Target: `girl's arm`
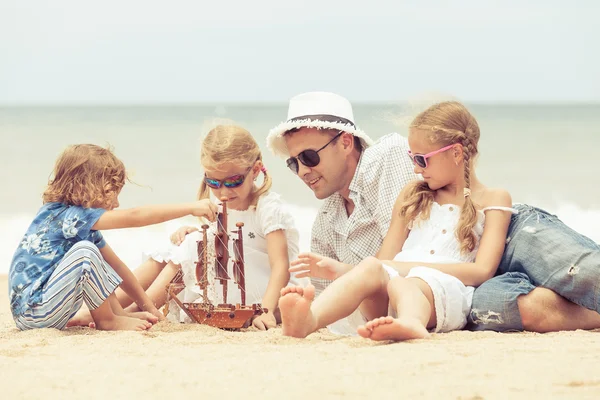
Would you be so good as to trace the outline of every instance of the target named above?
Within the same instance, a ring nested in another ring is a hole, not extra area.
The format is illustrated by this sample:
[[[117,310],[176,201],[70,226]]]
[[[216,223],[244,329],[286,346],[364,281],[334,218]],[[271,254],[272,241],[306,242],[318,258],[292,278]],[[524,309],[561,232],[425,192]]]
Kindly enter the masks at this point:
[[[487,210],[484,229],[476,257],[475,262],[471,263],[444,264],[416,262],[405,262],[385,261],[385,264],[389,265],[395,268],[400,274],[405,276],[412,267],[423,266],[433,268],[456,277],[468,286],[478,286],[487,280],[493,277],[500,263],[504,250],[511,215],[508,211],[494,210]],[[510,194],[503,190],[496,190],[488,196],[490,200],[485,203],[496,206],[512,207],[512,200]]]
[[[218,208],[210,200],[205,199],[198,201],[189,203],[165,205],[157,205],[145,206],[121,210],[110,210],[105,212],[93,226],[91,230],[101,230],[137,227],[155,224],[182,217],[190,214],[199,217],[204,217],[213,222]]]
[[[253,319],[253,326],[261,330],[267,330],[276,326],[277,322],[274,313],[277,308],[281,289],[287,285],[289,281],[290,275],[288,271],[289,263],[287,240],[284,230],[276,230],[266,235],[267,246],[267,250],[271,272],[267,287],[262,299],[262,306],[268,309],[268,313],[264,313]]]
[[[384,239],[381,247],[376,256],[378,259],[393,259],[401,250],[405,241],[409,234],[409,230],[401,217],[399,213],[400,206],[404,200],[404,194],[402,191],[397,198],[392,211],[392,216],[389,228]]]
[[[139,306],[140,310],[149,312],[162,319],[163,317],[158,310],[152,301],[147,295],[132,272],[116,254],[108,244],[107,244],[99,250],[104,259],[115,271],[123,280],[120,286],[129,297]]]
[[[274,312],[278,305],[281,289],[287,285],[290,279],[289,266],[289,260],[287,240],[284,230],[276,230],[266,235],[268,257],[271,270],[269,281],[264,295],[262,301],[262,305],[268,308],[269,312]]]

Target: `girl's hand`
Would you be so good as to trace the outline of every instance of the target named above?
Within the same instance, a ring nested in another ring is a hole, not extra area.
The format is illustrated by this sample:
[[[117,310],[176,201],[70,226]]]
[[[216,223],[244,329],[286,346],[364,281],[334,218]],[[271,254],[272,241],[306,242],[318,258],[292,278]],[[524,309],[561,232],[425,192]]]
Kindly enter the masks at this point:
[[[218,207],[208,199],[204,199],[193,203],[192,210],[192,215],[199,217],[203,217],[207,219],[212,222],[215,221],[217,212],[218,212]]]
[[[275,327],[277,323],[274,315],[273,312],[269,311],[270,312],[264,313],[254,319],[252,323],[254,327],[255,327],[260,330],[264,331]]]
[[[187,235],[193,232],[198,231],[198,228],[190,226],[185,226],[180,228],[174,233],[170,236],[170,239],[173,244],[179,246],[184,240],[186,236]]]
[[[331,258],[322,256],[314,253],[300,253],[298,258],[290,263],[291,267],[289,269],[290,272],[297,272],[296,277],[300,278],[305,277],[311,277],[320,278],[328,280],[334,280],[346,272],[347,269],[345,264]]]

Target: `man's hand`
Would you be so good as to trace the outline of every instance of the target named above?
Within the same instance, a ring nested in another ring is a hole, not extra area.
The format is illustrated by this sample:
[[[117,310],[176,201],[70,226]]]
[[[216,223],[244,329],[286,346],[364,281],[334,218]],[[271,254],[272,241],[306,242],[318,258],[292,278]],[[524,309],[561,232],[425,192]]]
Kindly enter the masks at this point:
[[[296,277],[300,278],[305,277],[311,277],[320,278],[328,280],[334,280],[348,271],[351,267],[331,258],[322,256],[314,253],[300,253],[298,258],[290,263],[289,271],[297,273]]]

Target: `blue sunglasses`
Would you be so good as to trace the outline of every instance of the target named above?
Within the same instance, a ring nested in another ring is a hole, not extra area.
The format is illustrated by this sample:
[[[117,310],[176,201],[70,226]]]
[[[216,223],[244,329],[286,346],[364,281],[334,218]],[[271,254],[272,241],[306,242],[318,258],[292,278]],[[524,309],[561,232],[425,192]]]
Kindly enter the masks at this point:
[[[239,174],[228,177],[221,180],[212,178],[208,178],[205,174],[204,181],[208,187],[215,189],[219,189],[222,186],[229,188],[235,188],[241,186],[244,182],[246,178],[252,167],[249,167],[245,174]]]

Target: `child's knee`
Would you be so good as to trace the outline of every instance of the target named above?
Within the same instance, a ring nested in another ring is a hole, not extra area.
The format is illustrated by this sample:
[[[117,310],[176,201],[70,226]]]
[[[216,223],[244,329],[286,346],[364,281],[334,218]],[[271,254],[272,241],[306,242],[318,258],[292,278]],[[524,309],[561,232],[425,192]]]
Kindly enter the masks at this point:
[[[95,244],[90,241],[86,240],[82,240],[74,244],[67,253],[67,254],[72,253],[77,251],[80,252],[92,252],[96,254],[99,254],[99,249]]]
[[[71,269],[76,265],[81,267],[77,269],[82,271],[88,270],[94,266],[101,265],[104,261],[98,247],[93,243],[86,240],[75,243],[62,258],[61,265],[65,268]]]
[[[375,257],[370,256],[361,261],[357,266],[362,271],[371,275],[379,273],[383,271],[383,265],[381,261]]]
[[[360,274],[355,276],[369,286],[374,285],[378,285],[381,290],[385,290],[389,277],[388,273],[386,272],[382,262],[378,259],[374,257],[368,257],[363,260],[354,268]]]
[[[74,258],[87,260],[91,263],[95,264],[99,264],[104,262],[103,258],[98,247],[93,243],[87,240],[83,240],[74,244],[71,248],[65,255],[63,259]]]

